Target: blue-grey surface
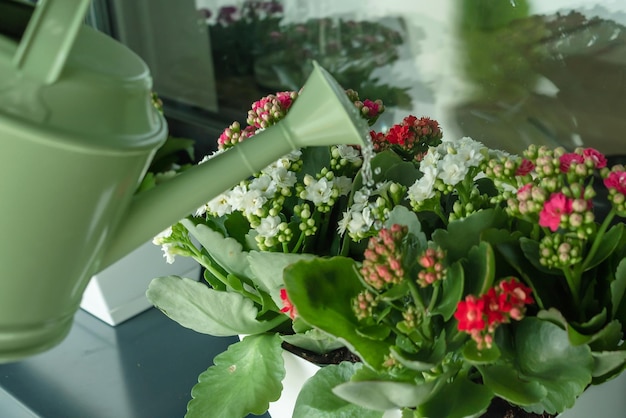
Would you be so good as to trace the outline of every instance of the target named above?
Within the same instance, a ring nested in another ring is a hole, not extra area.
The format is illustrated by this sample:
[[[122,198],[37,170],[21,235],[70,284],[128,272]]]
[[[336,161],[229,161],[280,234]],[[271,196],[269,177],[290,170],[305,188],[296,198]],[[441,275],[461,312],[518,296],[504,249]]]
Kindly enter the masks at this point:
[[[49,351],[18,362],[0,365],[0,417],[8,418],[183,418],[191,391],[199,374],[212,364],[213,357],[227,348],[234,338],[217,338],[200,334],[182,327],[154,308],[116,327],[111,327],[81,310],[76,315],[74,325],[69,335],[60,345]]]

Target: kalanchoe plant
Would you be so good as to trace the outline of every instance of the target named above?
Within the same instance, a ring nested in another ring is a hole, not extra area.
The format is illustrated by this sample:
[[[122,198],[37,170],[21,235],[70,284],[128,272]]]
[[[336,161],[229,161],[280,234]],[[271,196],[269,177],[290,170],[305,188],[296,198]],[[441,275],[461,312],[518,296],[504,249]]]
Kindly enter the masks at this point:
[[[217,336],[248,335],[216,358],[193,389],[187,417],[262,414],[280,395],[284,374],[282,347],[320,354],[348,350],[358,361],[327,365],[308,381],[298,399],[293,416],[321,417],[341,411],[345,416],[382,417],[384,410],[398,409],[404,417],[480,417],[498,401],[535,413],[555,414],[569,408],[589,385],[601,383],[623,372],[626,358],[622,343],[626,312],[626,263],[626,237],[615,216],[626,216],[626,171],[623,166],[607,167],[605,157],[593,149],[566,150],[531,147],[521,157],[490,149],[469,138],[444,139],[436,120],[408,116],[384,133],[370,132],[375,153],[368,167],[358,147],[337,146],[302,149],[287,155],[211,201],[155,239],[171,262],[176,255],[191,256],[204,266],[206,284],[176,277],[155,278],[148,291],[148,298],[169,316],[188,328]],[[253,103],[245,128],[234,122],[218,139],[220,153],[282,119],[298,96],[297,92],[280,92]],[[355,91],[345,92],[371,125],[385,108],[380,101],[361,100]],[[593,202],[599,188],[605,189],[611,209],[602,219],[596,219]]]

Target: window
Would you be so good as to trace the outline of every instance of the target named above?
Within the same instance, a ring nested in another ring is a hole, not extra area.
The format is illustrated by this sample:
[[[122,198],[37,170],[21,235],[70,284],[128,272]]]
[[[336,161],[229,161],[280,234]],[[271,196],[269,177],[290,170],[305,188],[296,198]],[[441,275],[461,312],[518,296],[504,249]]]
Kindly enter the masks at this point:
[[[344,87],[356,89],[363,98],[382,98],[387,108],[379,129],[399,121],[407,114],[427,115],[439,120],[447,137],[467,135],[493,146],[517,153],[531,143],[559,144],[569,148],[581,145],[592,146],[608,154],[626,154],[626,141],[621,140],[622,120],[626,105],[623,99],[626,88],[626,0],[606,1],[478,0],[425,2],[412,0],[360,1],[259,0],[95,0],[93,9],[102,27],[140,54],[152,69],[156,90],[163,98],[172,129],[187,132],[203,141],[213,141],[232,120],[243,120],[251,102],[269,93],[300,88],[314,59],[331,72]]]

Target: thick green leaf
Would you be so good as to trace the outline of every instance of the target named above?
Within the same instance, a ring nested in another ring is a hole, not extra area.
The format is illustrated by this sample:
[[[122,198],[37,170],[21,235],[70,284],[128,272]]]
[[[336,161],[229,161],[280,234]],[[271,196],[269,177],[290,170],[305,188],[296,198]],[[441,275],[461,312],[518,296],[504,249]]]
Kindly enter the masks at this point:
[[[449,261],[456,261],[467,256],[468,252],[474,245],[478,245],[481,240],[481,232],[491,228],[495,228],[506,223],[506,215],[502,210],[496,209],[485,209],[477,212],[463,219],[457,220],[449,223],[447,230],[440,229],[433,233],[433,239],[436,243],[447,251]]]
[[[440,387],[445,384],[447,375],[422,383],[401,382],[386,380],[365,380],[351,381],[337,386],[332,390],[338,396],[348,401],[370,409],[381,411],[406,407],[415,407],[425,402],[438,392]]]
[[[220,354],[214,358],[214,364],[199,376],[198,381],[191,391],[192,399],[189,403],[186,418],[227,417],[237,418],[246,416],[250,413],[259,415],[267,411],[270,402],[278,400],[282,391],[282,386],[281,382],[285,376],[285,370],[282,355],[281,340],[278,335],[265,334],[245,337],[243,340],[230,346],[227,351]]]
[[[621,305],[623,305],[625,300],[624,296],[626,291],[626,259],[622,259],[619,263],[616,270],[615,275],[615,279],[610,285],[611,298],[612,306],[612,316],[615,317],[616,316]],[[618,318],[622,320],[626,320],[626,318]]]
[[[623,223],[618,223],[606,232],[602,238],[599,246],[593,257],[589,262],[585,264],[585,271],[586,271],[598,265],[613,253],[621,240],[624,229]]]
[[[290,265],[284,271],[284,279],[289,298],[296,308],[299,316],[306,322],[313,326],[318,328],[341,341],[352,351],[356,353],[365,363],[375,368],[380,368],[389,349],[391,342],[373,340],[362,335],[356,330],[361,325],[352,310],[352,299],[356,297],[358,293],[364,289],[356,270],[354,260],[343,257],[334,257],[329,259],[316,258],[310,261],[301,261]]]
[[[484,364],[488,364],[496,362],[500,357],[501,353],[497,345],[494,344],[491,348],[486,348],[479,349],[476,342],[474,340],[470,340],[464,345],[462,353],[464,358],[469,362],[476,365]]]
[[[338,365],[330,365],[322,368],[311,378],[304,385],[296,401],[293,418],[347,418],[352,417],[375,418],[381,418],[383,414],[382,412],[371,410],[342,399],[333,393],[333,388],[350,380],[355,371],[362,367],[363,364],[344,362]]]
[[[594,362],[590,348],[586,345],[573,346],[570,342],[567,332],[551,322],[532,317],[528,317],[520,322],[516,330],[515,339],[517,355],[517,363],[522,376],[532,381],[536,381],[546,388],[548,394],[542,401],[528,406],[529,410],[538,413],[544,411],[551,413],[561,412],[567,408],[572,407],[576,399],[591,381]]]
[[[390,350],[396,360],[408,369],[419,371],[428,371],[437,367],[444,358],[446,354],[446,344],[445,331],[442,331],[442,333],[431,346],[426,346],[414,353],[408,353],[400,349],[400,347],[392,347]]]
[[[539,253],[539,243],[536,241],[525,237],[521,237],[519,241],[520,241],[520,246],[527,260],[532,264],[534,268],[544,273],[554,275],[563,275],[562,271],[558,269],[551,269],[542,265],[539,261],[540,258]]]
[[[299,333],[291,335],[282,335],[281,338],[286,342],[297,347],[320,354],[324,354],[343,347],[343,344],[335,339],[330,337],[326,334],[316,329],[310,329],[303,333]]]
[[[456,310],[458,303],[462,299],[465,281],[465,274],[460,262],[455,262],[447,268],[446,277],[441,283],[442,289],[439,302],[435,306],[432,311],[433,314],[440,314],[447,321],[451,318]]]
[[[465,378],[458,376],[451,383],[446,385],[428,401],[418,406],[417,410],[420,416],[432,418],[472,418],[481,416],[487,409],[493,397],[493,393],[487,386],[480,384],[476,384]]]
[[[592,352],[594,360],[594,368],[592,374],[594,378],[620,372],[626,367],[626,350],[618,350],[616,351]]]
[[[601,351],[603,350],[615,348],[621,340],[621,323],[615,320],[605,324],[604,327],[596,331],[592,331],[588,333],[581,332],[580,330],[585,328],[572,326],[562,314],[562,313],[553,308],[546,310],[542,310],[537,313],[537,317],[543,320],[547,320],[557,325],[567,331],[570,342],[573,345],[589,344],[592,349]],[[603,321],[607,318],[602,313],[592,319],[592,321],[597,322]]]
[[[172,319],[181,325],[201,333],[217,336],[230,336],[244,334],[255,334],[265,332],[272,329],[288,318],[284,314],[270,321],[260,321],[256,319],[258,310],[250,299],[244,297],[238,293],[218,291],[210,288],[206,285],[195,280],[173,276],[159,277],[152,280],[146,293],[148,300]]]
[[[248,260],[241,244],[233,238],[227,238],[218,232],[203,224],[194,224],[190,219],[184,219],[180,221],[207,251],[219,265],[229,272],[240,276],[247,277],[251,276]]]
[[[478,246],[472,247],[469,252],[467,258],[463,263],[465,270],[465,295],[470,294],[478,296],[486,293],[493,283],[495,278],[495,255],[492,246],[486,242],[481,242]]]
[[[308,254],[298,254],[274,252],[268,252],[250,251],[247,256],[254,283],[262,290],[269,294],[274,302],[278,306],[282,306],[282,301],[280,297],[280,289],[284,286],[283,279],[283,272],[284,268],[293,263],[300,260],[310,260],[315,256]]]
[[[518,371],[510,367],[503,365],[486,365],[482,366],[477,366],[482,375],[484,384],[490,388],[496,395],[514,404],[521,405],[529,405],[541,402],[547,393],[546,388],[537,381],[525,379],[520,376]]]

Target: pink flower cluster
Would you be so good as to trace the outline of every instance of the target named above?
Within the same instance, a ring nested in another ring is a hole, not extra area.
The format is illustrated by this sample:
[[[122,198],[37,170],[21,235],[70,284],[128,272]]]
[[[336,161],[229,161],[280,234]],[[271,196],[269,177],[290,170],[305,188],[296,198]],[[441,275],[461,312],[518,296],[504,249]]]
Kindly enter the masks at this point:
[[[445,276],[445,271],[443,262],[445,255],[442,249],[427,248],[421,256],[418,257],[418,263],[423,268],[419,272],[417,282],[421,287],[426,287],[439,280],[442,280]]]
[[[408,227],[395,224],[390,228],[382,228],[378,233],[378,235],[370,238],[367,248],[364,252],[364,260],[360,271],[365,281],[375,289],[380,290],[391,284],[398,284],[403,280],[405,273],[402,263],[402,242],[408,231]]]
[[[298,92],[292,92],[287,91],[283,92],[279,92],[275,94],[271,94],[253,103],[252,109],[248,111],[247,124],[255,127],[258,129],[264,129],[274,124],[283,118],[295,100],[298,96]]]
[[[240,126],[239,122],[235,122],[224,130],[218,139],[218,148],[221,150],[227,149],[248,138],[254,135],[256,131],[256,128],[252,126],[248,126],[242,130]]]
[[[608,175],[604,180],[605,187],[610,190],[614,190],[618,193],[623,194],[621,195],[626,195],[626,171],[611,171]]]
[[[508,323],[512,320],[521,320],[525,315],[526,305],[534,303],[531,289],[512,277],[507,280],[500,281],[496,286],[489,289],[487,293],[479,297],[470,294],[463,300],[458,303],[454,316],[458,322],[458,329],[469,334],[476,343],[479,349],[491,348],[496,328],[501,324]]]

